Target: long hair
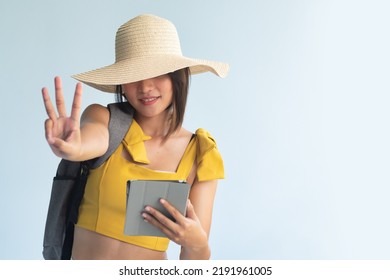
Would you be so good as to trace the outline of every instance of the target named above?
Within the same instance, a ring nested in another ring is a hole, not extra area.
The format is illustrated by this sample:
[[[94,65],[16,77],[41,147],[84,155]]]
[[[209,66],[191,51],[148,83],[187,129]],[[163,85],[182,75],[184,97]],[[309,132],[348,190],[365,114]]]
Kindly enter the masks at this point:
[[[164,141],[172,134],[179,129],[182,125],[184,118],[187,100],[189,90],[190,78],[190,72],[189,68],[183,68],[168,74],[171,80],[172,84],[173,93],[172,104],[166,110],[171,110],[170,121],[169,127],[167,133],[164,138]],[[121,85],[116,86],[116,102],[127,102],[123,94],[123,90]]]

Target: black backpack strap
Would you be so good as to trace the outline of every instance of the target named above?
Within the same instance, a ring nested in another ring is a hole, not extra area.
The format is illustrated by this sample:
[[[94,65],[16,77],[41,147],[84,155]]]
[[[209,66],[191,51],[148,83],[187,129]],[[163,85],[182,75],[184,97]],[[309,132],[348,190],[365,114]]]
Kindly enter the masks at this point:
[[[90,167],[94,168],[98,167],[106,161],[118,147],[129,129],[132,122],[133,116],[133,109],[128,102],[123,102],[119,103],[112,103],[107,106],[110,112],[109,129],[109,146],[105,154],[91,162]]]
[[[89,168],[85,163],[81,162],[80,164],[79,175],[76,179],[75,183],[75,187],[74,187],[70,198],[67,216],[65,234],[62,250],[61,259],[63,260],[67,260],[71,259],[73,243],[74,235],[74,229],[76,222],[77,224],[79,210],[78,210],[84,194],[85,187],[87,180],[89,172]]]

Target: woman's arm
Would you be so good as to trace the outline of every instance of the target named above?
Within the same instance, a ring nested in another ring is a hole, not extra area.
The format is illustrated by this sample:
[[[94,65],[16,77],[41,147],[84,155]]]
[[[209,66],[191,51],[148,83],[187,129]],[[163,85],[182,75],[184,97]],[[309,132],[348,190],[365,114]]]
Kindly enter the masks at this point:
[[[109,111],[106,107],[96,104],[92,104],[86,108],[82,115],[81,120],[81,151],[79,160],[85,160],[94,158],[98,157],[102,155],[107,151],[109,143],[109,135],[108,126],[110,115]]]
[[[104,154],[108,147],[108,130],[109,112],[105,107],[98,105],[91,105],[85,110],[80,120],[82,88],[81,83],[77,83],[76,87],[70,116],[67,116],[65,104],[62,89],[62,83],[60,77],[55,77],[55,93],[57,113],[50,99],[49,93],[47,88],[42,88],[42,94],[46,111],[49,118],[45,122],[45,135],[48,143],[54,154],[62,158],[74,161],[78,161],[87,160]]]
[[[180,259],[210,259],[211,251],[208,242],[212,219],[212,215],[215,195],[217,187],[217,179],[212,181],[199,182],[197,181],[191,186],[190,199],[194,213],[198,220],[204,232],[206,238],[205,242],[205,246],[191,246],[191,244],[181,247]]]

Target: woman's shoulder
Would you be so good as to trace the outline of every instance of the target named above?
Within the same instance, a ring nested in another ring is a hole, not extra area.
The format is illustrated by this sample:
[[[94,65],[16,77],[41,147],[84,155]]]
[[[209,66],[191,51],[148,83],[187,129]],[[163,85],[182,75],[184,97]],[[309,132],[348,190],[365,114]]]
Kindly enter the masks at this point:
[[[216,141],[209,131],[203,128],[198,128],[195,132],[197,143],[197,159],[198,169],[197,174],[199,181],[204,181],[209,180],[220,179],[224,178],[224,166],[223,162],[222,157],[217,147]]]
[[[197,137],[199,145],[202,149],[209,149],[216,148],[217,146],[215,138],[213,137],[209,131],[203,128],[199,128],[195,131],[194,135]]]
[[[89,105],[85,108],[84,112],[99,112],[97,113],[105,112],[109,113],[108,107],[106,106],[104,106],[100,104],[94,103]]]
[[[102,105],[98,104],[92,104],[87,106],[83,112],[82,116],[81,118],[82,122],[98,122],[106,124],[108,124],[110,116],[110,114],[108,108]]]

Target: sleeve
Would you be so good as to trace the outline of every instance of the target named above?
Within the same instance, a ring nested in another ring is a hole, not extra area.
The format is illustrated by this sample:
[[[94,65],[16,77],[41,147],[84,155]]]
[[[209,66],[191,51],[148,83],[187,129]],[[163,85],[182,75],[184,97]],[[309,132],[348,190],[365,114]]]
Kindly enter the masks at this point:
[[[219,179],[224,179],[224,166],[222,158],[220,153],[217,148],[216,143],[214,139],[209,132],[201,128],[196,131],[197,143],[197,177],[199,181],[205,181]]]

